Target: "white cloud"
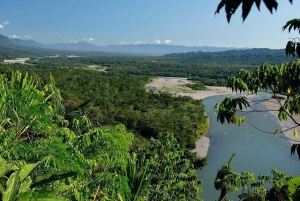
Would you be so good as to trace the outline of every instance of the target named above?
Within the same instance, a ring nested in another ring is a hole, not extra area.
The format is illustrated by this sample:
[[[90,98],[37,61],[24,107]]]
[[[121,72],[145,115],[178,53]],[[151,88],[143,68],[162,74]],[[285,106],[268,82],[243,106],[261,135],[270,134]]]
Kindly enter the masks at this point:
[[[155,41],[156,44],[161,44],[161,41],[157,39]]]
[[[135,44],[141,44],[143,42],[139,41],[136,41]]]
[[[20,37],[16,35],[10,35],[9,37],[15,39]]]
[[[69,41],[71,42],[75,41],[73,39],[69,38]]]
[[[2,29],[6,27],[4,26],[10,24],[10,22],[6,21],[1,24],[0,25],[1,30]]]
[[[81,40],[85,41],[89,41],[90,42],[96,40],[93,38],[84,38]]]
[[[121,45],[125,45],[126,43],[123,41],[122,40],[119,44]]]
[[[62,38],[62,40],[65,40],[65,38]]]
[[[77,43],[77,41],[73,41],[73,43]]]
[[[167,44],[168,44],[172,42],[171,40],[164,40],[164,43]]]

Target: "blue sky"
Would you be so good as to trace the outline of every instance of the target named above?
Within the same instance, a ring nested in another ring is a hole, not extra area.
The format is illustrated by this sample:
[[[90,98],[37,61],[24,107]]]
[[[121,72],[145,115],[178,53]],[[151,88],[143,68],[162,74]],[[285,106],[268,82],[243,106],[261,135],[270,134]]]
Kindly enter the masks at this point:
[[[263,3],[259,13],[255,6],[244,23],[241,18],[241,9],[234,15],[230,24],[227,23],[224,10],[219,14],[215,15],[214,13],[220,0],[97,0],[9,0],[1,3],[0,22],[0,34],[21,39],[32,39],[45,44],[64,42],[78,42],[83,41],[98,45],[121,44],[136,44],[143,43],[154,44],[154,43],[193,46],[243,47],[255,47],[284,48],[288,38],[299,36],[296,32],[282,32],[281,28],[288,20],[299,17],[300,1],[295,1],[292,6],[287,0],[280,0],[277,12],[271,15]]]

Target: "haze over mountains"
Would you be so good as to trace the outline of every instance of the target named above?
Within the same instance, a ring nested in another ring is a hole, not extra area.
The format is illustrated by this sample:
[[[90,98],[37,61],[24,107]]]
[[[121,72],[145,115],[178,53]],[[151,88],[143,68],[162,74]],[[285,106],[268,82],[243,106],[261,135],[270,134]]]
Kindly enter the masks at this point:
[[[219,47],[204,46],[200,47],[194,46],[193,47],[178,45],[153,44],[121,45],[116,45],[100,46],[85,42],[71,43],[44,44],[35,41],[30,39],[29,40],[15,39],[4,36],[0,34],[0,46],[19,48],[38,48],[58,50],[69,51],[74,51],[89,52],[93,51],[102,52],[119,53],[136,54],[156,56],[161,56],[166,54],[175,53],[198,52],[196,51],[211,52],[217,52],[231,50],[250,49],[248,48]]]

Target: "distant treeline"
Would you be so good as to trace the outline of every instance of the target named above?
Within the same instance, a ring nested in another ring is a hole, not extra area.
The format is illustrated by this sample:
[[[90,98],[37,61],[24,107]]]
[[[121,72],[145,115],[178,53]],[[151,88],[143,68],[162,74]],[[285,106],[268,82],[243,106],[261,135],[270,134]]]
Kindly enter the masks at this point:
[[[225,63],[228,64],[232,64],[255,65],[260,65],[265,62],[274,65],[278,65],[285,61],[292,60],[285,55],[285,49],[273,49],[275,50],[264,48],[253,48],[255,49],[237,50],[232,50],[220,52],[200,52],[202,51],[197,52],[179,53],[170,54],[163,56],[166,58],[173,58],[177,60],[190,62],[193,61],[202,62],[206,63],[209,62],[217,64]]]
[[[94,56],[87,56],[71,58],[66,57],[48,58],[42,59],[37,62],[31,61],[30,63],[42,68],[53,67],[53,64],[58,67],[65,67],[72,66],[72,67],[88,65],[99,65],[107,67],[107,71],[112,73],[138,75],[159,76],[182,77],[200,81],[206,85],[223,85],[227,76],[236,74],[241,68],[248,69],[252,69],[261,65],[262,63],[267,62],[278,66],[281,62],[292,59],[287,57],[286,57],[283,50],[257,49],[250,49],[248,50],[235,50],[220,52],[194,52],[182,54],[172,54],[161,57],[130,57]]]

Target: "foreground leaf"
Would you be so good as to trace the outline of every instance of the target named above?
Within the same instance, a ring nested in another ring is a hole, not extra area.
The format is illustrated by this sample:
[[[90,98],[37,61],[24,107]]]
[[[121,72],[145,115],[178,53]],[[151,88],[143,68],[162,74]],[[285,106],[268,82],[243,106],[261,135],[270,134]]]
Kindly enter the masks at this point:
[[[46,184],[53,181],[60,180],[69,177],[76,176],[78,173],[74,171],[70,171],[68,172],[60,172],[52,173],[48,173],[44,175],[38,176],[33,180],[32,188],[37,187],[35,186]]]
[[[20,179],[18,173],[16,172],[14,172],[9,178],[6,184],[7,186],[7,188],[3,195],[3,201],[14,201],[16,196],[17,195],[20,183]]]

